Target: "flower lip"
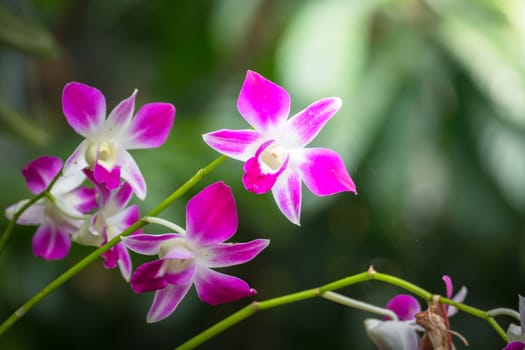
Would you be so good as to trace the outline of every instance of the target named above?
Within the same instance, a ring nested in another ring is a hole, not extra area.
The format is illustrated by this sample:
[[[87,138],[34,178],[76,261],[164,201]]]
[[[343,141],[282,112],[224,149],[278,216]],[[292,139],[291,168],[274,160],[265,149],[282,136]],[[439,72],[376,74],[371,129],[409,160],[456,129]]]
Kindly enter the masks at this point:
[[[280,174],[288,167],[289,157],[285,149],[273,141],[272,139],[263,143],[256,152],[254,157],[246,161],[244,168],[244,174],[242,180],[246,189],[257,194],[262,194],[271,190]]]

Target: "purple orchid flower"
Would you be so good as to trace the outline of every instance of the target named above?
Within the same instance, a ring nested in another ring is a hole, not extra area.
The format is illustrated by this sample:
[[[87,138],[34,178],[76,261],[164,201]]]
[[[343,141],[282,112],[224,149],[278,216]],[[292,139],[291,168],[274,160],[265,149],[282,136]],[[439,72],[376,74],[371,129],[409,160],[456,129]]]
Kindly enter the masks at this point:
[[[394,312],[400,320],[386,319],[382,321],[377,319],[369,319],[365,320],[365,325],[366,331],[369,337],[380,350],[419,350],[420,339],[417,332],[422,330],[415,322],[415,315],[421,311],[421,306],[416,298],[411,295],[403,294],[394,296],[386,305],[386,308]],[[460,303],[464,301],[468,290],[463,286],[457,294],[453,296],[453,286],[451,278],[447,275],[442,276],[446,289],[446,297]],[[451,316],[458,312],[456,307],[447,307],[447,316]]]
[[[95,185],[99,196],[99,202],[98,211],[85,221],[78,231],[72,237],[74,241],[80,244],[99,247],[103,245],[114,238],[123,231],[127,229],[140,219],[140,213],[137,205],[126,206],[134,193],[129,183],[123,182],[116,190],[110,191],[102,184],[97,183],[92,172],[88,170],[84,170],[87,176]],[[129,281],[132,270],[131,258],[127,249],[123,242],[119,242],[103,254],[105,268],[112,268],[119,267],[122,275],[126,281]],[[131,234],[140,234],[143,230],[137,230]]]
[[[257,294],[256,290],[252,288],[242,279],[217,272],[213,269],[241,264],[250,261],[269,244],[268,240],[258,239],[243,243],[222,243],[232,237],[237,230],[238,220],[235,202],[230,188],[220,181],[207,187],[188,201],[186,212],[186,232],[155,235],[140,234],[123,238],[128,248],[141,254],[150,255],[159,255],[160,259],[140,265],[131,277],[131,286],[135,292],[157,291],[147,317],[147,322],[157,322],[169,316],[174,310],[193,284],[195,284],[198,296],[202,301],[212,305],[228,302]]]
[[[39,225],[32,241],[34,255],[49,260],[63,259],[68,253],[71,245],[70,236],[79,228],[86,213],[97,207],[94,188],[80,187],[85,179],[84,173],[77,173],[70,176],[61,176],[55,183],[50,191],[50,195],[40,199],[25,211],[18,219],[17,223],[25,225]],[[42,156],[32,161],[22,169],[28,187],[32,193],[38,194],[45,190],[62,169],[62,160],[55,157]],[[11,220],[14,214],[30,200],[22,200],[6,209],[6,217]]]
[[[513,324],[510,325],[507,331],[507,335],[510,342],[502,350],[521,350],[525,349],[525,333],[524,329],[525,321],[525,297],[519,296],[519,311],[521,322],[521,326]]]
[[[346,169],[342,159],[336,152],[323,148],[305,148],[317,135],[325,124],[339,109],[342,103],[339,98],[326,98],[317,101],[287,120],[290,110],[290,98],[286,90],[255,72],[248,71],[237,102],[238,111],[254,129],[232,130],[223,129],[203,135],[204,141],[212,148],[229,157],[245,162],[242,181],[246,189],[257,194],[262,194],[271,190],[279,209],[292,223],[299,224],[300,220],[301,194],[301,181],[316,195],[324,196],[346,191],[356,192],[356,187]]]
[[[165,142],[173,124],[175,115],[175,107],[168,103],[150,103],[142,106],[133,118],[133,114],[137,90],[128,98],[115,107],[106,120],[106,103],[103,94],[97,89],[81,83],[71,82],[64,87],[62,98],[63,112],[70,126],[79,134],[86,137],[66,161],[64,168],[64,175],[72,174],[86,168],[92,169],[96,181],[104,184],[111,191],[119,186],[121,178],[128,182],[138,198],[144,199],[146,195],[146,184],[138,166],[127,150],[159,147]]]

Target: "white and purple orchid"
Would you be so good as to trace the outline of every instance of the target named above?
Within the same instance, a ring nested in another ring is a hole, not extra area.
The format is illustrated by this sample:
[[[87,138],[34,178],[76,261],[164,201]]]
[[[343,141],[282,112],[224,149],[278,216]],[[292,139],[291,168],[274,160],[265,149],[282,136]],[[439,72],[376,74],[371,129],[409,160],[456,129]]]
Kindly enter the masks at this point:
[[[368,336],[380,350],[419,350],[420,338],[417,333],[424,330],[415,323],[416,316],[421,310],[421,306],[417,299],[411,295],[405,294],[395,295],[386,305],[386,308],[394,312],[400,320],[393,320],[386,318],[385,320],[373,319],[369,319],[365,320],[365,327]],[[453,296],[453,286],[451,278],[447,275],[442,276],[446,289],[446,297],[460,303],[464,301],[467,293],[467,289],[464,285],[457,294]],[[447,305],[447,312],[448,316],[452,316],[458,312],[456,308]]]
[[[30,225],[39,225],[33,238],[32,243],[33,251],[36,256],[49,260],[63,259],[68,253],[71,245],[71,236],[80,226],[86,214],[97,206],[96,201],[95,188],[79,187],[85,181],[85,175],[81,172],[72,175],[59,177],[52,187],[48,196],[40,199],[26,210],[17,220],[17,224]],[[22,169],[28,187],[32,193],[38,194],[44,191],[61,171],[63,163],[61,159],[56,157],[42,156],[32,161]],[[5,209],[7,218],[12,219],[15,213],[30,200],[23,200]]]
[[[129,184],[124,181],[116,190],[110,191],[102,184],[96,182],[93,173],[89,170],[85,170],[86,176],[95,184],[99,197],[98,211],[90,217],[86,219],[78,231],[73,235],[72,239],[79,244],[98,247],[103,245],[131,226],[140,219],[140,213],[137,205],[132,205],[126,208],[133,194],[133,190]],[[131,276],[132,268],[131,259],[128,251],[123,242],[119,242],[101,255],[104,259],[104,266],[109,269],[119,267],[122,275],[127,282]],[[142,230],[138,230],[130,234],[137,234],[142,233]]]
[[[509,342],[502,350],[521,350],[525,349],[525,327],[524,329],[525,321],[525,297],[519,296],[519,313],[521,322],[520,326],[513,324],[510,325],[507,331],[507,334]]]
[[[79,134],[85,138],[66,161],[64,168],[64,175],[72,174],[87,168],[92,170],[96,181],[104,184],[111,191],[119,186],[121,178],[127,181],[139,199],[144,199],[146,195],[146,184],[138,166],[127,150],[159,147],[165,142],[173,124],[175,115],[175,107],[169,103],[150,103],[141,107],[133,118],[136,90],[129,97],[118,104],[112,111],[106,120],[106,102],[103,94],[97,89],[81,83],[71,82],[66,85],[63,91],[62,100],[63,111],[69,125]]]
[[[250,261],[269,244],[268,240],[258,239],[243,243],[222,243],[231,238],[237,230],[238,220],[234,198],[229,187],[222,182],[217,182],[207,187],[187,202],[186,214],[186,231],[156,235],[139,234],[122,238],[128,248],[141,254],[150,255],[157,255],[161,258],[144,264],[136,269],[130,280],[131,286],[135,292],[157,291],[147,317],[147,322],[156,322],[169,317],[194,283],[199,298],[208,304],[215,305],[254,295],[256,291],[240,278],[220,273],[212,269],[241,264]]]
[[[290,108],[290,98],[286,90],[255,72],[248,71],[236,105],[241,115],[254,129],[236,130],[223,129],[203,135],[204,141],[212,148],[229,157],[245,162],[242,181],[246,189],[257,194],[262,194],[271,190],[279,209],[292,223],[299,224],[301,204],[301,181],[316,195],[324,196],[346,191],[356,192],[356,187],[345,167],[343,160],[335,151],[323,148],[305,148],[317,135],[325,124],[339,109],[342,103],[339,98],[327,98],[316,101],[302,111],[288,119]]]

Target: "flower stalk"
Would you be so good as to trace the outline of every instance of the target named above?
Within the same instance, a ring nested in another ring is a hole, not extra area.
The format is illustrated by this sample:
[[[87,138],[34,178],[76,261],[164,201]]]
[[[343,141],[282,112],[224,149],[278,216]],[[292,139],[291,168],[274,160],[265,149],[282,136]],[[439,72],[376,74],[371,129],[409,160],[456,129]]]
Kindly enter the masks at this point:
[[[192,349],[203,343],[243,320],[253,315],[260,310],[264,310],[320,296],[330,300],[333,299],[331,293],[334,290],[371,280],[381,281],[404,289],[428,301],[432,300],[433,294],[416,285],[397,277],[390,275],[376,272],[371,265],[368,271],[356,274],[327,284],[320,287],[306,290],[259,302],[255,301],[195,336],[175,349],[176,350],[185,350]],[[485,320],[490,324],[505,342],[507,342],[507,337],[504,331],[495,320],[488,312],[439,296],[439,302],[454,306],[460,310]],[[346,304],[348,307],[353,305]]]

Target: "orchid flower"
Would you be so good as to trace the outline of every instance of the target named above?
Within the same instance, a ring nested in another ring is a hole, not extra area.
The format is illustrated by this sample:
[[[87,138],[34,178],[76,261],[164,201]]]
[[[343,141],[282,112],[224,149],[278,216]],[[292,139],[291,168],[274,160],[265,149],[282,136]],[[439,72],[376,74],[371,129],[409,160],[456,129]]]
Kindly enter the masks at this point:
[[[133,194],[131,187],[128,183],[122,183],[117,189],[110,191],[102,184],[95,182],[92,171],[86,170],[85,172],[88,178],[95,184],[99,197],[99,208],[97,212],[85,221],[78,231],[72,237],[74,241],[80,244],[99,247],[111,240],[134,223],[140,219],[139,206],[133,205],[126,207]],[[104,266],[109,269],[119,266],[122,275],[126,281],[129,281],[132,270],[130,255],[123,242],[120,242],[101,255],[104,259]],[[142,230],[137,230],[131,234],[142,233]]]
[[[415,322],[416,315],[421,311],[421,306],[416,298],[411,295],[403,294],[394,296],[386,305],[386,308],[394,312],[398,316],[399,320],[393,320],[387,319],[382,321],[377,319],[369,319],[365,320],[365,325],[366,331],[371,340],[375,343],[379,350],[415,350],[419,349],[419,335],[416,333],[423,330]],[[446,297],[460,303],[464,301],[468,290],[463,286],[457,294],[453,296],[453,286],[451,278],[447,275],[442,276],[446,289]],[[447,307],[447,316],[451,316],[457,313],[457,309],[452,307]]]
[[[207,187],[187,202],[186,221],[187,229],[178,228],[179,233],[169,233],[157,235],[140,234],[122,238],[128,248],[141,254],[150,255],[158,255],[159,259],[143,264],[136,269],[131,278],[131,286],[135,292],[157,291],[147,317],[147,322],[156,322],[169,316],[187,293],[191,286],[195,284],[198,296],[202,301],[212,305],[228,302],[256,294],[256,290],[252,288],[242,279],[217,272],[213,269],[241,264],[250,261],[269,244],[268,240],[258,239],[243,243],[222,243],[232,237],[236,231],[238,223],[237,213],[233,196],[229,187],[222,182],[217,182]]]
[[[525,349],[525,332],[524,328],[525,322],[525,297],[519,296],[519,311],[521,322],[521,327],[514,324],[510,325],[507,331],[507,334],[509,341],[508,345],[502,350],[521,350]]]
[[[356,187],[346,169],[342,159],[336,152],[323,148],[305,148],[317,135],[325,124],[339,109],[342,103],[339,98],[326,98],[317,101],[287,120],[290,109],[290,98],[286,90],[255,72],[248,71],[236,105],[241,115],[254,129],[236,130],[223,129],[203,135],[204,141],[215,150],[229,157],[245,162],[242,181],[246,189],[257,194],[262,194],[271,190],[274,198],[281,212],[293,223],[299,225],[301,204],[301,181],[317,196],[324,196],[346,191],[356,192]]]
[[[90,211],[96,207],[95,189],[79,186],[85,181],[84,173],[77,173],[70,176],[61,176],[52,187],[48,196],[40,199],[26,210],[17,220],[18,224],[39,226],[32,240],[33,251],[35,255],[48,260],[62,259],[68,254],[71,244],[70,236],[79,228],[86,213]],[[42,156],[32,161],[22,169],[29,190],[34,194],[38,194],[45,190],[60,172],[63,164],[61,158]],[[30,200],[26,199],[6,208],[6,217],[11,220],[15,213]]]
[[[133,114],[137,90],[116,106],[105,120],[106,104],[103,94],[97,89],[81,83],[72,82],[66,85],[63,91],[62,100],[63,111],[69,125],[79,134],[85,138],[66,161],[63,171],[65,175],[75,173],[86,168],[93,170],[94,177],[97,182],[104,184],[111,191],[119,186],[121,178],[127,181],[139,199],[144,199],[146,195],[146,184],[138,166],[127,150],[159,147],[165,142],[173,124],[175,113],[175,107],[168,103],[150,103],[142,106],[133,118]]]

